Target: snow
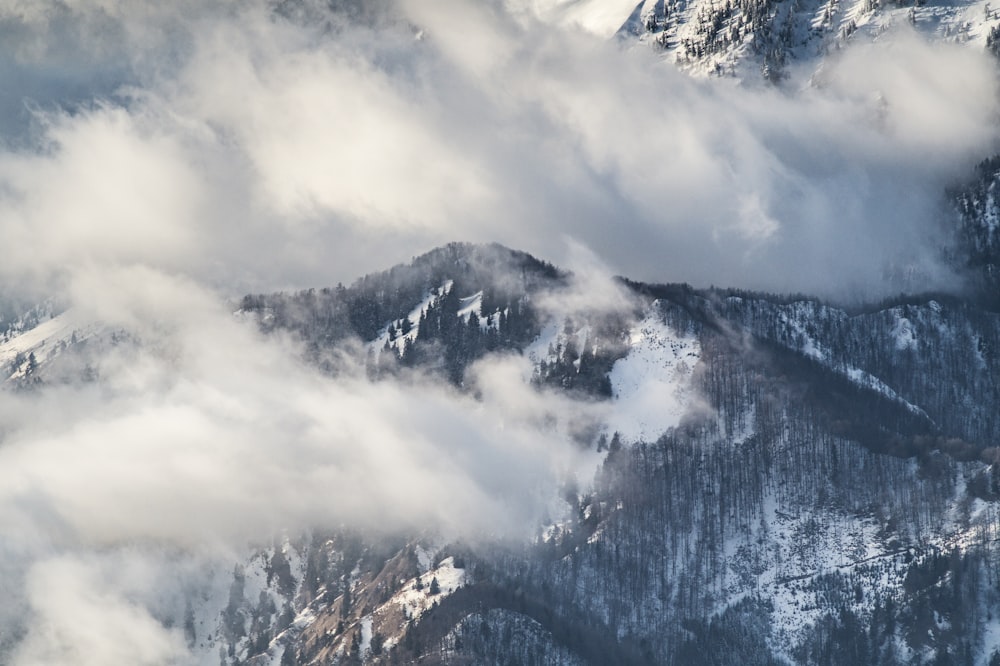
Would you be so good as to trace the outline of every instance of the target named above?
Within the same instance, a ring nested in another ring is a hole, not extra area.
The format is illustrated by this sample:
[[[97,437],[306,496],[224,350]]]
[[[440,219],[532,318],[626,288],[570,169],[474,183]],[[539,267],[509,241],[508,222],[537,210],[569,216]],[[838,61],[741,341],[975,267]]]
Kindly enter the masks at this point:
[[[930,420],[929,416],[922,408],[909,402],[879,378],[863,369],[834,362],[835,355],[809,333],[802,321],[808,322],[815,319],[817,315],[831,316],[831,310],[822,306],[818,312],[813,310],[811,305],[802,303],[791,306],[790,312],[779,312],[779,319],[784,326],[793,333],[790,347],[815,360],[860,386],[880,393],[887,398],[902,405],[912,413]],[[901,344],[916,345],[916,339],[911,322],[897,312],[897,322],[893,330],[898,350]],[[937,304],[932,301],[928,304],[933,308]]]
[[[370,652],[371,648],[373,621],[372,616],[368,615],[361,619],[361,637],[359,649],[361,655],[366,655]]]
[[[480,329],[484,331],[489,328],[499,329],[502,315],[508,313],[506,310],[502,313],[498,311],[484,317],[482,310],[483,291],[480,291],[470,296],[459,299],[461,305],[456,315],[460,318],[467,324],[472,313],[475,313],[479,318]]]
[[[457,315],[467,323],[472,313],[481,316],[481,311],[483,292],[480,291],[470,296],[466,297],[460,299],[460,305]]]
[[[981,219],[987,231],[988,238],[992,240],[1000,228],[1000,220],[997,215],[998,208],[995,195],[995,182],[990,185],[986,197],[986,201],[983,208],[984,212]]]
[[[316,611],[312,606],[307,606],[297,613],[292,623],[292,627],[299,631],[304,629],[316,621],[317,617]]]
[[[412,309],[404,319],[395,320],[389,323],[369,345],[369,347],[377,357],[388,343],[400,355],[406,344],[415,341],[419,333],[419,324],[422,317],[441,297],[449,293],[453,285],[453,281],[448,280],[439,287],[439,288],[426,293],[420,303]],[[410,325],[410,331],[395,338],[391,338],[390,329],[402,323],[406,319]]]
[[[455,567],[454,558],[448,557],[440,562],[437,567],[429,570],[404,585],[403,589],[394,596],[374,613],[380,613],[384,608],[395,605],[401,608],[409,618],[417,619],[425,612],[442,598],[452,593],[467,583],[467,575],[465,569]],[[438,594],[431,595],[430,588],[435,578],[439,588]],[[416,589],[416,580],[419,580],[421,589]]]
[[[985,665],[992,653],[996,650],[1000,650],[1000,618],[996,618],[986,623],[983,631],[984,635],[983,640],[983,657],[981,663]]]
[[[605,433],[610,436],[617,432],[625,442],[654,441],[670,428],[676,427],[694,403],[696,394],[692,381],[692,374],[700,358],[700,345],[695,335],[681,335],[671,329],[663,320],[658,303],[654,302],[644,318],[628,331],[628,354],[614,364],[609,374],[613,399],[605,425]],[[535,369],[543,362],[554,362],[552,349],[565,348],[568,339],[572,339],[577,349],[584,349],[592,333],[591,326],[585,324],[575,331],[565,331],[562,323],[550,322],[524,351]]]
[[[875,376],[860,369],[852,367],[847,367],[844,373],[850,380],[859,385],[876,391],[882,394],[888,398],[902,405],[909,411],[914,414],[931,420],[929,416],[922,408],[907,401],[894,390]]]
[[[225,645],[225,611],[230,601],[230,593],[234,578],[233,561],[225,557],[212,563],[210,568],[205,571],[205,580],[198,588],[198,603],[193,605],[196,641],[189,664],[203,666],[219,664],[219,647]],[[268,572],[274,552],[280,550],[288,562],[293,577],[298,584],[303,580],[306,564],[303,554],[286,536],[279,543],[264,549],[248,551],[236,556],[237,568],[243,578],[242,597],[239,612],[248,618],[252,608],[265,598],[269,599],[278,614],[297,596],[295,592],[286,598],[278,591],[275,579],[269,580]],[[288,635],[297,635],[316,622],[323,612],[323,605],[310,605],[298,610],[290,625],[272,639],[266,654],[257,657],[253,663],[277,665],[280,661]],[[246,658],[251,648],[249,639],[245,636],[236,643],[237,657]]]
[[[799,341],[798,348],[803,354],[818,361],[825,362],[830,358],[830,354],[811,336],[802,324],[800,319],[809,320],[812,313],[808,312],[804,313],[797,309],[793,311],[794,316],[790,317],[784,312],[780,313],[779,319],[789,330],[793,331],[796,337]]]
[[[11,337],[0,343],[0,366],[6,366],[10,374],[6,379],[11,380],[23,377],[28,367],[28,356],[33,352],[39,365],[53,358],[75,341],[79,342],[95,336],[105,328],[81,316],[77,311],[70,309],[46,319],[32,328],[11,333]],[[20,354],[21,364],[15,368],[10,366],[18,358]]]
[[[617,432],[623,440],[630,442],[643,441],[654,441],[669,429],[678,425],[693,403],[695,394],[692,384],[693,369],[700,357],[700,344],[694,335],[679,335],[663,322],[655,305],[649,314],[629,331],[629,351],[626,357],[615,362],[609,375],[614,399],[610,416],[607,420],[608,433]]]
[[[916,349],[917,342],[915,333],[911,322],[905,317],[897,315],[897,319],[892,332],[895,338],[895,345],[897,350]]]
[[[983,50],[990,29],[1000,21],[995,1],[920,3],[888,3],[875,0],[804,0],[794,3],[779,3],[771,8],[770,24],[775,31],[788,26],[786,47],[787,66],[782,69],[793,81],[801,77],[801,85],[811,87],[813,75],[823,70],[826,62],[847,43],[883,41],[902,31],[902,25],[935,41],[967,44],[975,50]],[[732,41],[705,43],[715,31],[705,29],[706,17],[719,17],[722,34],[746,27],[749,16],[739,8],[730,13],[722,9],[729,4],[715,0],[690,0],[666,3],[661,0],[644,0],[638,3],[609,1],[597,12],[596,1],[534,0],[538,14],[551,22],[567,26],[577,25],[603,36],[635,34],[631,43],[650,49],[668,64],[695,76],[726,76],[743,85],[759,80],[763,63],[759,50],[753,47],[754,35],[743,33]],[[701,46],[701,53],[693,55],[690,45]],[[527,4],[532,0],[507,0]]]
[[[990,503],[979,500],[969,501],[966,481],[981,468],[981,463],[962,463],[955,469],[955,486],[942,522],[925,526],[921,532],[895,543],[884,534],[882,525],[872,516],[852,513],[830,506],[808,506],[795,502],[785,505],[773,488],[764,498],[760,527],[739,528],[727,536],[723,549],[730,569],[736,576],[727,577],[715,610],[721,611],[748,595],[761,596],[773,603],[772,628],[769,642],[775,653],[794,663],[790,650],[809,632],[809,627],[830,610],[828,602],[822,600],[821,576],[840,574],[861,587],[863,594],[846,596],[843,600],[860,619],[870,617],[879,595],[890,594],[898,603],[902,598],[903,582],[914,558],[928,557],[935,552],[973,549],[989,536],[997,518]],[[985,626],[984,648],[978,663],[982,663],[994,647],[1000,647],[1000,626]],[[947,626],[946,618],[937,617],[938,631]],[[902,642],[898,647],[904,655],[909,648]],[[915,462],[910,461],[911,473],[916,474]],[[756,551],[761,567],[752,556]]]
[[[819,590],[813,584],[820,577],[831,573],[868,580],[867,589],[891,590],[899,588],[908,566],[901,550],[888,548],[878,536],[879,526],[873,519],[822,508],[785,507],[772,492],[765,496],[761,526],[752,531],[735,534],[727,538],[724,548],[731,570],[736,573],[752,564],[760,567],[750,570],[751,580],[734,576],[728,580],[724,595],[718,600],[718,612],[749,594],[761,595],[773,604],[771,647],[791,663],[797,662],[790,655],[791,649],[808,633],[809,627],[830,611],[826,604],[818,603]],[[868,595],[848,601],[852,610],[863,617],[871,612],[875,600]],[[760,561],[757,565],[749,555],[755,550]]]
[[[389,322],[369,345],[369,349],[377,358],[385,348],[387,343],[399,356],[407,344],[412,344],[419,336],[420,320],[429,309],[435,306],[442,297],[450,293],[454,285],[453,280],[447,280],[441,286],[426,293],[420,302],[410,311],[406,317]],[[480,329],[499,326],[501,314],[497,312],[485,318],[482,317],[482,304],[483,292],[479,291],[469,296],[460,298],[457,316],[467,324],[473,312],[479,317]],[[409,323],[409,329],[406,333],[397,335],[393,332],[405,322]]]
[[[39,324],[35,327],[19,334],[7,341],[0,344],[0,363],[5,363],[11,361],[19,354],[27,354],[34,351],[41,361],[44,353],[55,348],[61,342],[70,343],[74,332],[80,328],[81,324],[74,312],[70,310],[53,317]]]
[[[425,549],[420,545],[415,546],[415,554],[417,558],[419,567],[422,572],[426,572],[430,570],[433,563],[432,554]]]
[[[431,572],[437,579],[442,593],[450,594],[466,583],[466,573],[464,568],[456,568],[454,564],[454,557],[448,557],[440,563],[437,569]]]
[[[542,330],[538,337],[524,349],[524,355],[532,362],[526,368],[523,380],[527,383],[531,382],[533,372],[543,361],[547,362],[551,360],[549,350],[559,341],[562,326],[554,322],[550,322]]]
[[[558,323],[552,322],[545,326],[539,335],[530,345],[525,348],[524,354],[536,366],[543,361],[547,361],[549,356],[548,352],[549,348],[557,342],[562,328]]]

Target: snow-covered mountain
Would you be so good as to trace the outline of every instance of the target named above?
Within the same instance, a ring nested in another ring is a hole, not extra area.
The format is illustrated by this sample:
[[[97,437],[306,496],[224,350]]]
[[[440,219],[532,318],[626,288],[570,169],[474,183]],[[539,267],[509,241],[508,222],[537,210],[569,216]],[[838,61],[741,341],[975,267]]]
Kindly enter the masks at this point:
[[[524,359],[520,391],[567,395],[597,417],[570,430],[576,447],[590,459],[589,478],[567,478],[560,502],[527,542],[446,540],[424,531],[377,536],[350,529],[287,535],[203,573],[204,593],[188,597],[164,621],[181,628],[191,651],[202,663],[252,664],[443,663],[796,663],[809,664],[986,663],[1000,652],[1000,599],[996,586],[1000,487],[996,453],[1000,315],[975,301],[936,295],[850,308],[806,298],[613,280],[613,299],[579,292],[579,277],[502,246],[452,244],[346,287],[245,297],[235,318],[270,335],[293,335],[307,361],[335,377],[346,352],[365,364],[372,382],[407,382],[411,373],[430,373],[473,395],[485,389],[473,380],[476,364],[500,356]],[[12,328],[4,350],[35,353],[34,382],[66,381],[49,349],[85,348],[110,334],[72,324],[72,311]],[[20,365],[11,374],[15,390],[36,390],[19,379]]]
[[[1000,169],[995,132],[1000,13],[985,0],[526,0],[371,3],[358,0],[273,0],[140,5],[53,1],[0,5],[0,25],[9,57],[0,74],[21,106],[0,102],[0,234],[9,249],[5,264],[0,297],[0,664],[296,666],[311,664],[1000,664]],[[521,245],[452,243],[343,285],[335,281],[454,237]],[[538,258],[570,237],[569,263],[560,267]],[[26,293],[57,293],[33,307]]]
[[[882,2],[875,0],[749,0],[721,2],[717,0],[642,0],[638,3],[591,0],[567,0],[552,2],[537,2],[530,6],[543,20],[576,27],[607,38],[614,36],[627,43],[634,42],[662,53],[663,59],[693,74],[731,76],[748,82],[763,78],[777,83],[792,72],[799,72],[798,83],[816,73],[826,58],[853,42],[870,43],[891,30],[907,25],[926,39],[966,44],[971,48],[995,50],[1000,27],[1000,14],[986,0],[952,2],[948,1]]]
[[[852,311],[810,300],[622,282],[624,309],[549,322],[537,307],[544,289],[563,290],[572,278],[498,247],[450,246],[385,275],[371,276],[344,291],[346,302],[367,288],[384,295],[390,274],[427,277],[407,284],[415,296],[396,304],[372,340],[382,355],[369,352],[369,362],[381,370],[394,364],[459,368],[498,349],[524,354],[534,368],[530,383],[584,393],[603,408],[603,427],[580,439],[580,446],[604,453],[592,488],[567,491],[571,511],[540,531],[536,543],[525,550],[462,554],[462,576],[451,574],[457,546],[407,545],[387,559],[365,560],[313,605],[290,646],[298,663],[431,660],[447,663],[542,659],[557,663],[898,663],[951,658],[983,662],[996,650],[995,594],[989,580],[998,555],[991,544],[997,518],[994,452],[997,358],[992,352],[1000,342],[998,315],[965,302],[917,297]],[[475,267],[485,257],[491,266],[504,263],[543,274],[531,288],[482,303],[492,281]],[[401,625],[391,610],[426,584],[433,560],[448,584],[428,614],[416,606]],[[438,315],[455,319],[454,333],[434,338],[425,329]],[[275,307],[304,296],[272,296],[270,306],[251,308],[268,327]],[[535,313],[526,326],[511,311]],[[414,564],[415,553],[430,553],[428,563]],[[413,320],[407,334],[399,328],[403,316]],[[467,323],[472,302],[478,322]],[[457,288],[451,306],[440,302]],[[411,562],[399,576],[400,557]],[[516,337],[503,329],[523,326]]]

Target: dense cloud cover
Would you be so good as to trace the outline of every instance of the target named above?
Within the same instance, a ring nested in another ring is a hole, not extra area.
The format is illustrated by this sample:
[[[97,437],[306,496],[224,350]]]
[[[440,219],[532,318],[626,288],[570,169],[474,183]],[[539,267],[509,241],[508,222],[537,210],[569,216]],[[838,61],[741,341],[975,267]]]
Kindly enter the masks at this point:
[[[4,110],[8,149],[0,155],[4,247],[17,248],[2,269],[9,273],[66,274],[83,262],[141,264],[185,274],[231,293],[289,285],[310,286],[346,281],[451,240],[498,241],[559,261],[566,236],[597,250],[614,271],[647,280],[873,296],[907,287],[898,275],[919,276],[918,286],[949,286],[949,274],[940,264],[942,190],[996,145],[996,69],[983,53],[969,47],[927,43],[904,29],[827,61],[810,86],[797,90],[689,79],[641,48],[630,51],[577,30],[558,30],[496,4],[452,1],[326,10],[317,3],[282,3],[282,14],[262,3],[182,3],[154,9],[123,2],[12,3],[0,15],[9,60],[3,83],[20,104]]]
[[[33,294],[58,294],[79,319],[129,331],[135,340],[100,359],[97,385],[51,387],[0,402],[0,576],[7,594],[0,615],[18,664],[189,664],[183,640],[159,621],[178,609],[177,591],[204,574],[200,561],[227,561],[247,543],[281,531],[356,523],[468,536],[523,534],[548,512],[561,479],[587,469],[588,460],[570,445],[566,423],[601,413],[557,396],[520,390],[527,372],[522,359],[493,359],[475,368],[476,400],[418,376],[374,386],[358,370],[331,381],[303,365],[292,342],[263,338],[232,318],[219,295],[344,282],[451,240],[497,241],[578,267],[584,281],[552,308],[577,313],[622,300],[602,276],[610,271],[649,280],[872,296],[900,289],[900,274],[922,287],[948,287],[954,279],[941,263],[941,191],[996,144],[997,86],[994,65],[971,48],[929,44],[904,31],[829,60],[809,87],[785,90],[690,79],[641,50],[628,50],[577,30],[555,29],[519,6],[454,0],[359,3],[172,2],[0,0],[0,83],[6,91],[0,109],[0,277]]]
[[[601,417],[602,408],[542,391],[525,390],[531,364],[521,357],[489,358],[471,368],[466,380],[475,398],[419,374],[375,383],[353,361],[365,354],[348,347],[335,380],[304,364],[293,341],[265,337],[230,313],[215,296],[191,281],[140,267],[79,270],[73,277],[75,307],[63,316],[130,332],[128,339],[88,359],[96,382],[57,384],[7,394],[0,406],[4,437],[0,452],[0,575],[7,593],[0,607],[0,627],[17,664],[111,664],[218,663],[215,653],[191,655],[178,628],[192,598],[219,609],[235,562],[246,558],[248,549],[279,537],[347,527],[374,536],[404,534],[466,540],[523,538],[567,509],[559,494],[565,481],[591,478],[598,458],[572,444],[573,429]]]

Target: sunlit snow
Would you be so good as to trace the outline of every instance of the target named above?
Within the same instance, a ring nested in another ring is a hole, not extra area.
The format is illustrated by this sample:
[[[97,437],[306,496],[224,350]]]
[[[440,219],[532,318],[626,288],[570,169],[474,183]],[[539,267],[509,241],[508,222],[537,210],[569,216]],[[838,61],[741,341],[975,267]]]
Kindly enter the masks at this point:
[[[651,312],[629,332],[629,354],[614,364],[610,376],[614,402],[607,426],[610,433],[616,432],[626,441],[654,441],[670,428],[678,425],[692,403],[694,392],[691,381],[693,370],[700,357],[700,344],[695,336],[678,334],[662,321],[655,305]]]

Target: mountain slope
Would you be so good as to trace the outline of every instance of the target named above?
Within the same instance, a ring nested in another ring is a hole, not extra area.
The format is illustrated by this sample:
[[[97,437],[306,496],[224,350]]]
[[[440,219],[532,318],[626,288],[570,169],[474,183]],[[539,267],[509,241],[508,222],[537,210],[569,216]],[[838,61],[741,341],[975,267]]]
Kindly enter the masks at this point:
[[[983,661],[998,645],[995,530],[1000,518],[993,448],[998,427],[989,405],[998,370],[991,350],[1000,327],[995,315],[966,304],[927,300],[850,312],[812,301],[627,283],[634,315],[545,323],[541,293],[566,288],[572,277],[504,249],[452,246],[344,289],[337,303],[371,299],[369,307],[387,317],[380,326],[371,321],[361,338],[408,367],[441,371],[440,358],[453,359],[445,374],[460,385],[470,363],[497,349],[525,353],[534,367],[531,383],[568,390],[608,406],[605,428],[580,437],[580,445],[604,453],[592,487],[566,488],[568,514],[541,530],[536,544],[475,549],[418,540],[396,545],[313,537],[295,557],[295,591],[281,597],[298,619],[253,629],[232,644],[235,663],[258,654],[283,663],[492,663],[544,660],[550,663],[908,663],[935,658]],[[250,304],[259,324],[270,330],[284,325],[313,341],[325,325],[298,296],[273,295]],[[515,286],[476,266],[483,254],[517,258]],[[504,319],[483,322],[518,305],[535,317],[516,335],[506,335]],[[424,277],[407,285],[408,299],[382,288],[401,275]],[[427,321],[438,314],[455,318],[429,334]],[[368,351],[385,382],[385,359]],[[294,320],[268,316],[272,312],[288,312],[301,307]],[[483,307],[480,293],[505,293]],[[409,332],[401,332],[401,319],[415,313]],[[439,302],[459,295],[449,311]],[[588,365],[602,370],[583,379]],[[418,352],[432,346],[441,357]],[[262,615],[251,602],[248,617]]]
[[[820,69],[824,60],[852,42],[872,42],[891,29],[908,26],[928,39],[967,44],[972,48],[994,49],[1000,17],[987,1],[951,1],[881,2],[874,0],[643,0],[637,3],[576,1],[552,3],[538,10],[543,19],[558,23],[575,25],[603,37],[615,34],[626,43],[634,42],[660,52],[665,60],[693,74],[734,76],[744,82],[762,79],[779,82],[797,69],[806,69],[805,80]]]

